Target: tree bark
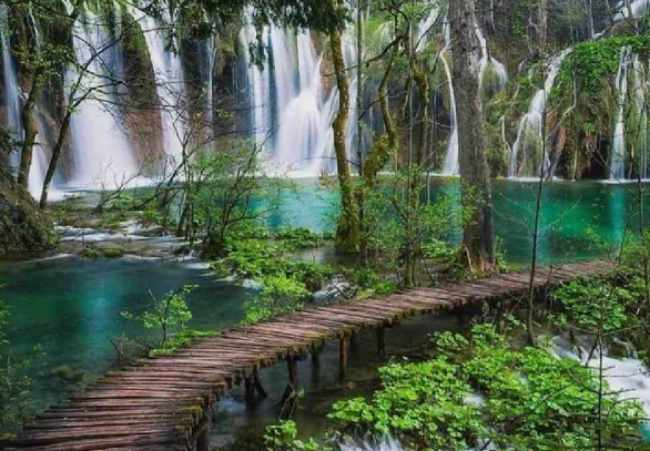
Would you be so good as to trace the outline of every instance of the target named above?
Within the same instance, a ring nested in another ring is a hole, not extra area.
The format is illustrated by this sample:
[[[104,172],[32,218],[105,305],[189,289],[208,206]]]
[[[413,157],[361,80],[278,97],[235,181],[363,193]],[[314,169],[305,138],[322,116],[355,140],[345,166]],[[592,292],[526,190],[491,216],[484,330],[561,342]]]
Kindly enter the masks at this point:
[[[538,11],[538,43],[539,49],[542,54],[545,54],[548,47],[548,22],[549,0],[539,0]]]
[[[333,124],[334,144],[336,157],[338,178],[341,194],[341,210],[338,220],[336,235],[336,246],[338,251],[346,253],[358,253],[360,234],[360,226],[355,202],[351,175],[346,146],[346,132],[350,101],[350,92],[343,54],[341,30],[335,29],[330,32],[330,44],[339,95],[339,107]],[[343,0],[330,0],[333,7],[341,6]]]
[[[453,57],[453,82],[456,95],[460,156],[461,192],[463,209],[467,210],[468,217],[464,225],[463,244],[469,267],[474,270],[486,271],[494,266],[494,248],[491,185],[486,153],[486,141],[479,89],[477,67],[471,63],[479,59],[479,46],[474,31],[475,17],[474,0],[454,0],[450,5],[450,15]]]
[[[69,129],[71,118],[71,112],[67,112],[62,122],[57,140],[52,150],[52,154],[44,180],[39,203],[39,208],[44,209],[46,206],[49,192],[49,188],[55,173],[61,155],[62,155],[64,143]]]
[[[24,188],[28,189],[29,174],[32,161],[33,149],[36,141],[37,131],[37,124],[34,116],[39,87],[38,75],[34,75],[30,84],[30,91],[26,102],[21,113],[23,125],[24,138],[21,148],[21,155],[17,183]]]

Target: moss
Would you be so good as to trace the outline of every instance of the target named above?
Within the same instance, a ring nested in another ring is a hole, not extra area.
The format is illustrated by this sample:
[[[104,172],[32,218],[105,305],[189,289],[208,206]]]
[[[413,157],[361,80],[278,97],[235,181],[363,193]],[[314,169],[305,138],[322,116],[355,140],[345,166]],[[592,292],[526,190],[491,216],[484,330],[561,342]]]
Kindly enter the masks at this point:
[[[120,258],[124,256],[127,250],[122,246],[118,245],[106,245],[100,246],[88,245],[82,249],[79,255],[85,258],[93,259],[102,258]]]
[[[42,252],[51,249],[57,240],[53,230],[53,225],[50,217],[42,211],[38,209],[29,193],[22,188],[9,181],[0,174],[0,257],[4,257]]]

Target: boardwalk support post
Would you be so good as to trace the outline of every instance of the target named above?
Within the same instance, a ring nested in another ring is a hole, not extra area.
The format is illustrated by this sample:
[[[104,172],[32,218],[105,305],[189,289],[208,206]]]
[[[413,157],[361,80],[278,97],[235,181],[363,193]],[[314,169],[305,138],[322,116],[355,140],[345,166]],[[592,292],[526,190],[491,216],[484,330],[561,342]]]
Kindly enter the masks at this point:
[[[196,441],[196,451],[209,451],[210,448],[209,443],[209,427],[210,421],[207,417],[201,425],[198,431]]]
[[[386,356],[385,345],[385,327],[381,327],[376,330],[377,340],[377,349],[378,357],[383,360]]]
[[[269,396],[268,395],[261,383],[259,376],[258,368],[256,367],[253,371],[253,381],[255,389],[260,397],[262,398],[266,398]]]
[[[345,337],[340,338],[339,355],[339,380],[342,381],[346,378],[348,362],[349,352],[349,340]]]

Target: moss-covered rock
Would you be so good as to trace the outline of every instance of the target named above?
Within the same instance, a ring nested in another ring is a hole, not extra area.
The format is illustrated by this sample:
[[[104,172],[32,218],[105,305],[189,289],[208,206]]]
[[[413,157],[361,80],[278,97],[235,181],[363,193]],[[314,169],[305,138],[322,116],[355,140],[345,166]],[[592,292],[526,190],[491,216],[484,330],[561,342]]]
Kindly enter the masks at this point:
[[[42,252],[52,248],[55,242],[55,236],[52,222],[46,214],[39,210],[28,192],[15,184],[6,176],[0,175],[0,257],[13,257]]]

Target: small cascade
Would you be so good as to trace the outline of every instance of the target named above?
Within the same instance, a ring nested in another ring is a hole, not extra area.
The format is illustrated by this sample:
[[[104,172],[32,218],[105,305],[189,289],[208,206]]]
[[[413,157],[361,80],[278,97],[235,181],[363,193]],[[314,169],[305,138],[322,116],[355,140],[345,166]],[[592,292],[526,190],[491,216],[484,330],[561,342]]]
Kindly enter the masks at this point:
[[[10,37],[7,6],[4,4],[0,4],[0,42],[2,46],[3,77],[7,117],[6,125],[12,139],[18,141],[22,139],[23,132],[21,118],[21,112],[20,89],[17,79],[17,73],[11,53],[10,44]],[[10,155],[10,167],[17,169],[19,156],[17,151],[13,151]]]
[[[625,179],[625,156],[626,152],[625,143],[625,107],[628,90],[628,75],[629,69],[632,59],[632,53],[630,47],[623,47],[621,51],[620,61],[615,83],[618,95],[617,100],[617,107],[618,107],[611,146],[609,169],[609,179],[612,181],[621,181]]]
[[[540,161],[543,142],[543,118],[547,102],[563,61],[573,49],[566,49],[550,61],[544,87],[536,92],[530,104],[528,112],[523,116],[519,124],[516,141],[513,145],[508,174],[509,178],[520,177],[539,177],[541,167],[548,177],[551,165],[548,151],[544,157],[544,162]]]
[[[451,70],[444,51],[440,57],[447,76],[449,93],[450,123],[451,132],[448,141],[446,154],[442,172],[445,175],[459,175],[459,142],[455,93],[453,85],[453,80]]]
[[[486,39],[480,26],[475,20],[475,33],[481,49],[481,57],[478,63],[479,91],[482,93],[493,93],[501,91],[506,85],[508,81],[508,74],[505,65],[490,55]]]
[[[172,23],[172,17],[163,17],[163,23],[134,6],[129,6],[128,10],[131,15],[138,23],[143,33],[153,69],[160,110],[164,151],[167,157],[166,170],[172,172],[182,160],[183,142],[189,138],[187,135],[188,131],[183,103],[185,97],[184,76],[181,59],[178,51],[179,47],[174,40],[170,41],[165,24]],[[166,8],[161,8],[162,14],[169,14]]]
[[[650,373],[642,361],[634,357],[616,358],[609,355],[607,349],[603,348],[602,364],[604,377],[608,384],[610,392],[619,394],[622,398],[638,400],[642,406],[646,415],[650,415]],[[600,365],[598,348],[594,348],[593,340],[586,337],[579,337],[579,344],[573,345],[566,339],[562,337],[554,337],[552,341],[552,351],[559,357],[572,359],[580,362],[595,371],[599,370]],[[593,348],[593,353],[589,360],[590,352]],[[633,349],[630,354],[634,355]]]
[[[91,94],[81,103],[72,118],[70,127],[73,165],[72,174],[68,182],[72,186],[88,188],[115,188],[138,176],[139,167],[118,113],[112,106],[118,103],[114,90],[104,88],[108,80],[121,77],[119,70],[122,66],[120,53],[115,46],[110,47],[111,37],[106,26],[99,17],[90,11],[84,11],[76,21],[73,28],[73,45],[77,61],[82,66],[88,64],[88,72],[84,76],[83,85],[78,95],[84,95],[90,90]],[[79,76],[74,69],[70,69],[66,75],[67,89]],[[105,48],[99,55],[97,51]]]

